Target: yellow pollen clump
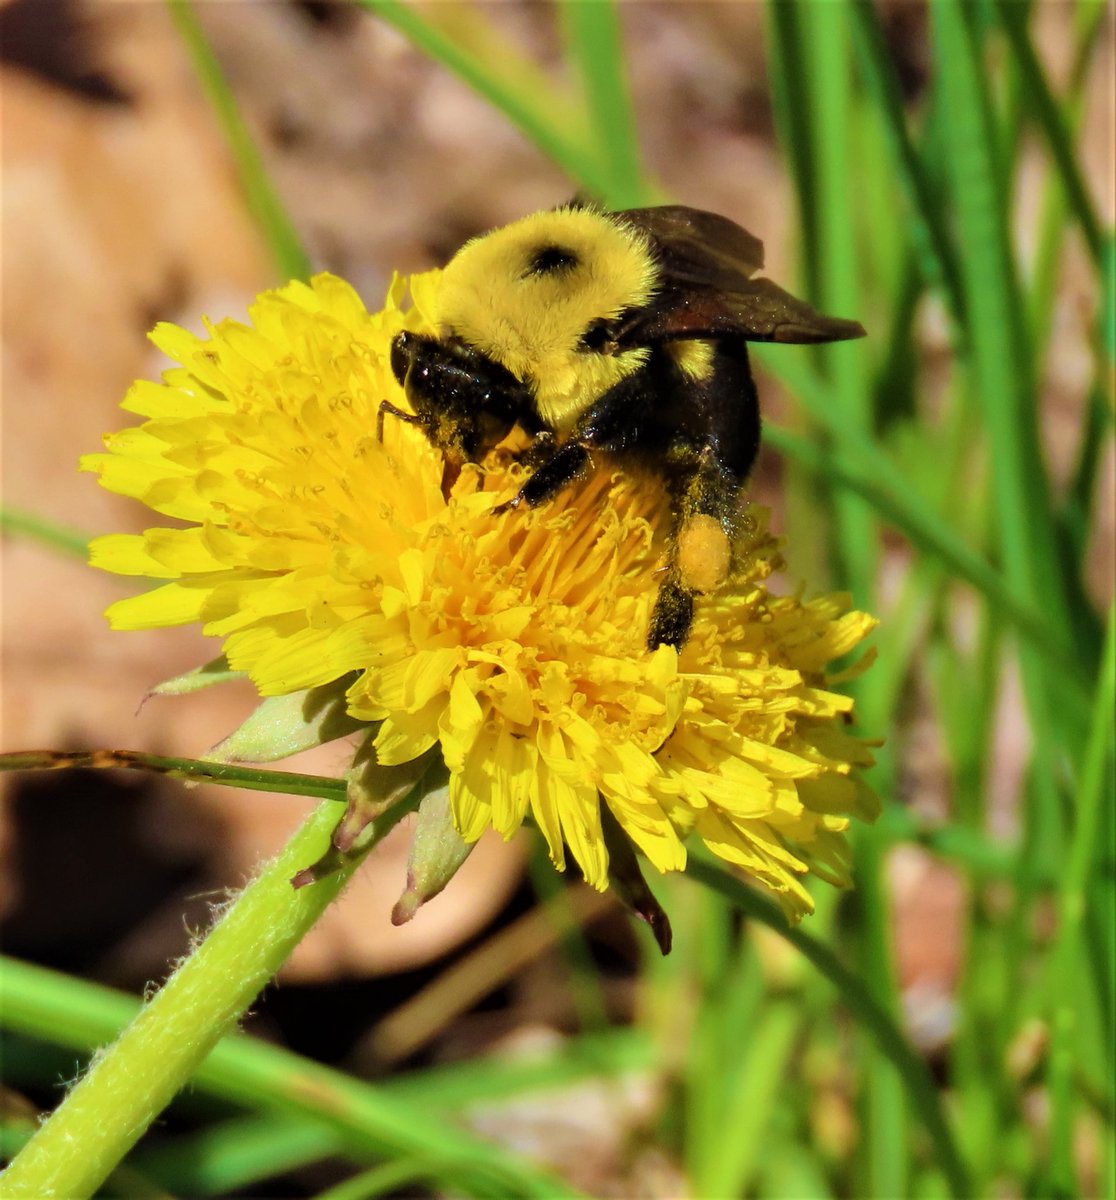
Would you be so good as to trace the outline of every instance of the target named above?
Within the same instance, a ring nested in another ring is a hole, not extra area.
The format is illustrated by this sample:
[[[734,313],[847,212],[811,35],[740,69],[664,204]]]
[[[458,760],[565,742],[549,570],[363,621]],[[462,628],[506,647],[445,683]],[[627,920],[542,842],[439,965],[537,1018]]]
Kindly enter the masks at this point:
[[[731,562],[731,544],[728,536],[718,521],[704,513],[688,518],[678,533],[678,567],[683,584],[689,589],[702,593],[709,593],[718,589],[727,579]]]

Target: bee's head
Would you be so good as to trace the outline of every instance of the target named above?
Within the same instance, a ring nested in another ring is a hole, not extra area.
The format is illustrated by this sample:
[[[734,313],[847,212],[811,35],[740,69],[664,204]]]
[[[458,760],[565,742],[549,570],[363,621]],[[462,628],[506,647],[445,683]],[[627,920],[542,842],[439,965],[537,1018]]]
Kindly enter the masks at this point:
[[[429,441],[457,462],[476,461],[487,449],[506,436],[529,400],[525,387],[505,368],[475,348],[455,338],[439,338],[404,331],[393,339],[391,351],[391,368]]]
[[[467,243],[445,268],[438,300],[438,322],[448,342],[457,342],[500,365],[530,389],[539,417],[562,432],[587,406],[645,360],[646,349],[619,351],[609,332],[627,311],[645,306],[653,293],[657,274],[650,246],[638,231],[596,210],[571,208],[537,213]]]

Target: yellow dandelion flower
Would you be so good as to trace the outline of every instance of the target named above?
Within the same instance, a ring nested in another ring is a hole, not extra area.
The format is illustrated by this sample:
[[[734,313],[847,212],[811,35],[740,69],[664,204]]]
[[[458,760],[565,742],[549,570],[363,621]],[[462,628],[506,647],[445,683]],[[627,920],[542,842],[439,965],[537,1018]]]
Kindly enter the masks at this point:
[[[231,668],[247,673],[263,696],[281,695],[348,677],[349,714],[373,727],[379,763],[408,763],[437,745],[448,767],[453,820],[468,843],[490,826],[509,839],[529,816],[543,833],[555,865],[564,868],[567,848],[593,887],[609,883],[601,801],[633,843],[662,872],[684,868],[689,834],[776,894],[791,916],[813,907],[802,878],[810,869],[839,884],[847,881],[846,829],[850,816],[874,816],[875,800],[856,774],[871,755],[846,729],[852,702],[829,686],[826,666],[855,647],[875,623],[841,597],[772,596],[764,586],[779,557],[762,509],[748,509],[731,584],[700,603],[684,650],[644,648],[664,552],[657,488],[605,469],[536,510],[493,513],[520,485],[523,470],[507,454],[463,471],[448,500],[441,494],[442,462],[420,431],[389,416],[380,442],[375,425],[382,400],[407,405],[388,363],[392,338],[403,329],[426,333],[439,276],[436,271],[405,282],[394,280],[383,311],[370,314],[350,286],[327,274],[259,296],[247,325],[226,321],[208,327],[206,339],[160,324],[152,340],[180,366],[130,389],[123,406],[147,421],[106,438],[107,451],[82,460],[104,485],[188,526],[99,538],[91,561],[104,569],[170,581],[108,609],[113,628],[132,629],[196,622],[220,640]]]

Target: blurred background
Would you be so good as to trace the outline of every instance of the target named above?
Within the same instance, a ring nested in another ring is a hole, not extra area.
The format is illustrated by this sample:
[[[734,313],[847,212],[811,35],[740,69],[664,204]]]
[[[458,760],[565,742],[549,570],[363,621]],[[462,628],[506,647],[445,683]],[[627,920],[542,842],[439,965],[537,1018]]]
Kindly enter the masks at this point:
[[[101,612],[131,588],[82,564],[88,535],[143,529],[144,512],[75,472],[77,459],[129,420],[117,407],[130,381],[163,369],[144,333],[156,322],[242,316],[252,297],[307,265],[346,276],[375,310],[392,274],[440,266],[467,237],[585,190],[619,206],[668,200],[725,213],[765,241],[768,275],[827,311],[862,320],[871,335],[862,345],[762,353],[757,368],[769,434],[752,489],[788,540],[786,587],[845,588],[882,619],[878,665],[857,685],[861,732],[886,741],[875,781],[888,811],[857,843],[858,891],[842,898],[821,889],[809,932],[832,946],[892,1013],[932,1072],[975,1194],[1113,1194],[1113,841],[1110,678],[1099,670],[1114,570],[1112,395],[1113,7],[1098,3],[639,2],[392,5],[293,0],[165,6],[97,0],[6,0],[0,7],[3,121],[3,749],[119,747],[198,756],[245,718],[253,696],[230,687],[138,705],[151,685],[213,657],[215,647],[190,630],[110,635]],[[383,846],[255,1008],[248,1030],[360,1077],[384,1080],[596,1196],[937,1196],[957,1187],[898,1078],[836,992],[788,945],[685,880],[653,881],[675,924],[675,953],[665,962],[618,908],[553,875],[530,838],[481,844],[447,895],[399,930],[387,918],[403,881],[406,835]],[[297,826],[306,802],[86,771],[9,777],[0,835],[0,929],[5,953],[138,994],[184,952],[216,903]],[[117,1192],[307,1196],[341,1184],[379,1154],[315,1141],[196,1091],[144,1140]],[[11,1031],[2,1042],[10,1136],[76,1071],[75,1047]],[[346,748],[327,745],[290,769],[339,774]],[[387,1181],[342,1195],[422,1194],[438,1185]],[[227,86],[241,142],[211,101]],[[265,1147],[253,1156],[219,1152],[232,1143]]]

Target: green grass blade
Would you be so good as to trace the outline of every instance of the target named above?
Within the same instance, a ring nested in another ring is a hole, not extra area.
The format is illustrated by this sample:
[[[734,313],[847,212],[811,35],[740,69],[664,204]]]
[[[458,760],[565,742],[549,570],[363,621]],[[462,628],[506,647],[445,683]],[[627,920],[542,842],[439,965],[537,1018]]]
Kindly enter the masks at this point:
[[[336,1155],[351,1155],[351,1141],[329,1125],[283,1116],[247,1116],[223,1121],[194,1135],[177,1138],[168,1145],[145,1150],[141,1147],[129,1160],[136,1170],[173,1188],[176,1195],[198,1196],[227,1194]]]
[[[566,36],[567,60],[577,69],[587,103],[589,128],[594,131],[604,170],[611,183],[602,197],[611,208],[627,208],[645,205],[653,200],[641,166],[636,130],[636,121],[624,72],[624,59],[617,6],[613,0],[598,0],[594,4],[568,1],[558,8]]]
[[[538,1058],[508,1059],[477,1059],[427,1068],[394,1077],[381,1085],[387,1095],[400,1097],[405,1103],[431,1111],[459,1112],[471,1106],[503,1101],[525,1092],[566,1087],[594,1078],[610,1078],[653,1069],[656,1049],[643,1030],[617,1027],[605,1032],[568,1038]]]
[[[401,1160],[372,1168],[317,1193],[315,1200],[363,1200],[389,1194],[400,1195],[412,1194],[417,1190],[414,1185],[424,1183],[429,1177],[429,1167],[419,1160]]]
[[[741,1196],[749,1194],[762,1157],[764,1140],[772,1115],[789,1075],[791,1059],[805,1016],[802,1004],[796,998],[767,1004],[757,1019],[749,1024],[749,1035],[738,1064],[731,1070],[723,1058],[720,1071],[730,1074],[729,1085],[716,1120],[722,1135],[713,1142],[713,1152],[695,1194],[702,1196]],[[724,1136],[724,1130],[732,1130],[732,1136]]]
[[[810,70],[804,51],[808,36],[804,28],[805,12],[802,5],[784,0],[768,0],[765,10],[772,96],[779,144],[788,161],[798,203],[801,238],[800,260],[808,293],[816,296],[819,292],[817,265],[820,260],[817,203],[817,182],[815,138],[809,109],[801,83]]]
[[[486,10],[452,2],[435,5],[424,11],[401,0],[352,0],[394,27],[419,49],[454,74],[494,106],[545,154],[594,195],[606,196],[612,184],[610,168],[602,158],[590,130],[584,105],[556,85],[497,31],[496,22],[486,15]]]
[[[1056,175],[1049,173],[1044,184],[1044,198],[1031,282],[1030,315],[1032,334],[1037,344],[1044,345],[1049,341],[1052,317],[1058,295],[1059,275],[1064,264],[1064,237],[1067,226],[1067,189]],[[1106,6],[1102,3],[1078,5],[1073,61],[1062,102],[1062,109],[1071,142],[1076,142],[1082,127],[1085,110],[1085,87],[1094,50],[1104,24]]]
[[[1022,604],[1003,576],[978,554],[912,490],[892,460],[866,440],[862,444],[845,431],[840,454],[828,454],[811,441],[770,423],[765,425],[765,440],[790,459],[869,499],[884,520],[905,535],[915,548],[938,559],[945,568],[977,589],[1050,665],[1063,671],[1050,684],[1072,714],[1082,718],[1087,712],[1084,674],[1066,662],[1071,653],[1064,631],[1051,624],[1048,614]],[[800,398],[805,394],[798,386],[790,385]]]
[[[803,56],[809,68],[801,86],[809,97],[811,125],[814,131],[817,239],[817,301],[825,311],[852,318],[861,310],[858,259],[851,196],[854,167],[850,133],[854,115],[848,47],[847,11],[844,5],[810,5]],[[873,589],[878,543],[872,513],[859,496],[837,495],[835,517],[841,581],[862,604]],[[866,373],[866,342],[851,341],[820,347],[831,402],[842,424],[867,434],[875,425]]]
[[[937,185],[925,167],[908,129],[898,77],[873,0],[851,0],[850,15],[862,77],[886,129],[898,180],[906,194],[914,217],[911,239],[928,280],[941,286],[956,324],[962,328],[965,324],[965,304],[955,250],[948,232],[944,209]]]
[[[1111,799],[1112,761],[1112,717],[1116,707],[1116,607],[1109,612],[1108,627],[1076,809],[1072,836],[1063,871],[1058,905],[1059,921],[1055,947],[1050,962],[1052,1040],[1050,1054],[1051,1150],[1046,1192],[1052,1195],[1071,1195],[1080,1190],[1076,1182],[1075,1143],[1078,1100],[1075,1094],[1074,1078],[1078,1055],[1077,1042],[1080,1036],[1082,941],[1091,880],[1097,869],[1104,804]]]
[[[837,990],[854,1019],[872,1034],[877,1046],[898,1071],[913,1110],[917,1112],[934,1145],[937,1163],[947,1176],[951,1195],[958,1200],[970,1200],[973,1194],[966,1165],[962,1159],[933,1080],[924,1062],[915,1052],[890,1015],[874,997],[866,984],[843,965],[828,947],[798,927],[791,927],[774,904],[762,898],[721,869],[701,861],[695,855],[686,870],[689,877],[724,896],[740,912],[772,929],[804,955]]]
[[[992,461],[1000,540],[1007,575],[1025,599],[1050,611],[1052,624],[1067,629],[1069,615],[1061,588],[1047,474],[1039,446],[1033,358],[1025,333],[1024,313],[1010,240],[1005,199],[998,189],[993,131],[979,53],[958,0],[936,0],[933,6],[935,37],[954,152],[950,158],[954,202],[957,210],[965,288],[971,312],[980,314],[969,345],[974,374],[974,391],[982,402],[988,436],[995,449]]]
[[[849,7],[843,4],[800,5],[803,14],[792,34],[802,40],[798,54],[807,70],[793,85],[801,91],[812,136],[814,194],[812,200],[817,252],[815,302],[828,312],[851,317],[861,312],[860,260],[852,200],[853,185],[878,190],[888,181],[863,177],[864,156],[854,156],[852,131],[859,113],[852,89],[849,35]],[[901,1083],[890,1065],[869,1040],[863,1055],[863,1144],[868,1171],[864,1189],[875,1195],[904,1195],[908,1187],[906,1108]],[[876,830],[859,830],[854,846],[860,903],[856,932],[865,976],[877,1001],[890,1012],[898,1009],[889,930],[890,920],[886,895],[880,884],[882,841]],[[874,594],[880,547],[874,507],[859,496],[841,488],[834,493],[831,549],[837,581],[862,605]],[[818,352],[829,395],[829,404],[841,426],[868,438],[877,423],[867,379],[866,342],[848,342],[820,347]]]
[[[0,511],[0,532],[34,541],[46,547],[72,557],[76,557],[84,561],[88,561],[88,547],[91,536],[21,509],[5,506]]]
[[[1098,314],[1098,339],[1106,352],[1109,362],[1116,360],[1116,233],[1110,233],[1104,239],[1102,258],[1102,300]]]
[[[695,1195],[722,1195],[711,1173],[716,1167],[724,1140],[725,1107],[739,1059],[733,1052],[731,1066],[725,1059],[740,1029],[753,1029],[763,1002],[763,982],[752,946],[734,931],[734,914],[721,897],[708,891],[693,894],[695,921],[688,932],[692,941],[684,974],[694,999],[689,1022],[683,1084],[684,1100],[682,1119],[685,1127],[684,1168]]]
[[[1039,445],[1035,372],[1011,247],[1011,232],[985,70],[969,9],[953,0],[934,0],[932,15],[946,116],[953,150],[949,163],[970,312],[982,315],[969,341],[974,395],[980,403],[988,439],[1000,547],[1009,584],[1030,606],[1045,606],[1053,626],[1069,633],[1073,652],[1066,662],[1086,670],[1091,614],[1075,611],[1073,592],[1065,584],[1047,476]],[[1041,859],[1056,853],[1064,825],[1062,781],[1080,766],[1086,721],[1079,712],[1067,713],[1054,695],[1061,674],[1052,662],[1036,658],[1028,645],[1019,647],[1026,705],[1035,734],[1023,812],[1023,837],[1012,910],[997,957],[1004,969],[1003,995],[991,1028],[996,1060],[1001,1060],[1022,1022],[1038,1008],[1031,961],[1034,907],[1040,896]],[[1100,939],[1091,934],[1088,941],[1093,979],[1102,984],[1108,964]]]
[[[429,1177],[490,1195],[492,1182],[498,1178],[510,1194],[545,1197],[572,1195],[572,1190],[503,1151],[459,1131],[375,1087],[265,1043],[234,1034],[217,1044],[193,1075],[194,1085],[232,1102],[279,1115],[323,1122],[364,1153],[423,1157],[430,1167]],[[0,959],[1,1019],[6,1028],[86,1051],[103,1042],[106,1030],[121,1029],[137,1011],[139,1003],[116,992],[12,959]],[[478,1176],[488,1181],[485,1188],[476,1183]]]
[[[956,0],[933,0],[933,26],[952,153],[949,160],[953,198],[957,210],[964,285],[970,312],[981,316],[972,329],[967,351],[972,363],[972,388],[982,410],[988,439],[999,548],[1011,590],[1030,608],[1046,611],[1050,628],[1070,635],[1069,663],[1086,670],[1073,635],[1082,623],[1075,621],[1062,576],[1048,477],[1039,444],[1038,415],[1032,352],[1025,335],[1025,317],[1012,254],[1006,200],[1000,189],[995,140],[985,75],[968,8]],[[1058,730],[1076,762],[1082,727],[1079,712],[1070,716],[1049,702],[1062,670],[1020,648],[1026,697],[1033,725],[1045,733],[1034,745],[1042,807],[1057,808],[1056,740],[1048,734]]]
[[[1008,38],[1022,82],[1022,97],[1033,112],[1052,156],[1072,211],[1081,229],[1091,257],[1099,264],[1102,252],[1101,226],[1074,154],[1073,142],[1061,108],[1050,87],[1027,32],[1028,10],[1015,0],[995,0],[1001,26]]]
[[[190,0],[166,0],[171,16],[188,52],[200,82],[212,105],[233,156],[249,207],[270,252],[278,274],[282,280],[310,277],[311,265],[298,236],[271,181],[258,148],[241,115],[235,98],[198,20]]]

